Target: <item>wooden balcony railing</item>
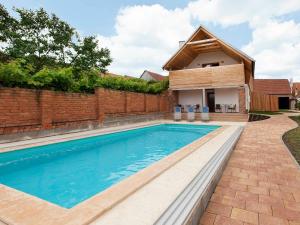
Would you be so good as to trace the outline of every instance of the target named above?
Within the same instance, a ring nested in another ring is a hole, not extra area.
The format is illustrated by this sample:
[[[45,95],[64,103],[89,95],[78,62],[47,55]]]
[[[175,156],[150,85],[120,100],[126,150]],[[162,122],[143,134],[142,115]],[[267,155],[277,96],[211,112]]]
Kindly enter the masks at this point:
[[[170,89],[182,89],[197,88],[206,87],[206,88],[238,86],[245,84],[245,80],[244,65],[242,64],[231,65],[214,67],[201,68],[178,70],[174,71],[170,71],[169,75]]]

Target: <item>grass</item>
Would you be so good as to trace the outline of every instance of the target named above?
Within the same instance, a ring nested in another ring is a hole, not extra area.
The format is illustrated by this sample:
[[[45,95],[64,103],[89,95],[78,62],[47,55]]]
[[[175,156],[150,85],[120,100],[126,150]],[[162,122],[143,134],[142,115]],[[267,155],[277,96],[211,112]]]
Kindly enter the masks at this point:
[[[298,163],[300,166],[300,116],[290,116],[290,118],[298,123],[298,127],[285,133],[283,136],[283,140]]]
[[[267,111],[252,111],[249,113],[255,114],[270,115],[278,115],[282,114],[282,112],[276,111],[277,112]]]

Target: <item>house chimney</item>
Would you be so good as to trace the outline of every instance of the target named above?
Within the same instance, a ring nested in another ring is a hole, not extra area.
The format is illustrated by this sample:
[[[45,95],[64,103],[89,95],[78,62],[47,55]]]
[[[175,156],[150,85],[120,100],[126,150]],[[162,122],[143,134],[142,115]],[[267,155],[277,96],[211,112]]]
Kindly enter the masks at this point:
[[[185,43],[185,41],[179,41],[179,48],[181,48]]]

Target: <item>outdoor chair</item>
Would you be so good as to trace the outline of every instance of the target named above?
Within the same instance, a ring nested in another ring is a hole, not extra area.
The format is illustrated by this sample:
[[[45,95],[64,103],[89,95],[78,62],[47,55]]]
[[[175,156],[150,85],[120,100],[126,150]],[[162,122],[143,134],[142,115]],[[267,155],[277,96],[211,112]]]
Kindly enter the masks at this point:
[[[236,104],[232,105],[232,104],[228,106],[228,110],[231,112],[236,112]]]
[[[174,120],[176,121],[180,121],[181,119],[181,107],[177,106],[174,108]]]
[[[220,104],[216,104],[215,111],[218,112],[222,112],[222,109]]]

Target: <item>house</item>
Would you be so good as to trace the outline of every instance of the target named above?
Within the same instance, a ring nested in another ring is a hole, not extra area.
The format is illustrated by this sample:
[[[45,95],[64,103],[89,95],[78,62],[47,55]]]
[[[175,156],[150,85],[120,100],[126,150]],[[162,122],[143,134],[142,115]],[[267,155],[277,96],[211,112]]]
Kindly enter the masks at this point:
[[[228,112],[234,112],[237,114],[246,114],[250,108],[250,95],[253,90],[253,85],[255,62],[252,58],[214,35],[201,25],[184,44],[183,42],[178,50],[164,65],[163,69],[169,71],[169,87],[175,96],[176,104],[181,105],[183,109],[188,105],[196,105],[198,112],[202,111],[203,106],[208,106],[211,113],[218,112],[224,114]]]
[[[300,102],[300,82],[294,82],[292,85],[292,94],[291,109],[295,109],[297,107],[296,104]]]
[[[166,77],[157,73],[151,72],[152,71],[145,70],[140,77],[140,79],[142,79],[148,81],[161,81],[165,79]]]
[[[300,82],[294,82],[292,86],[292,96],[297,99],[299,99],[300,97]]]
[[[261,93],[278,97],[278,108],[281,109],[290,109],[291,104],[290,103],[291,99],[292,99],[290,83],[288,79],[254,79],[254,92],[259,93]]]

